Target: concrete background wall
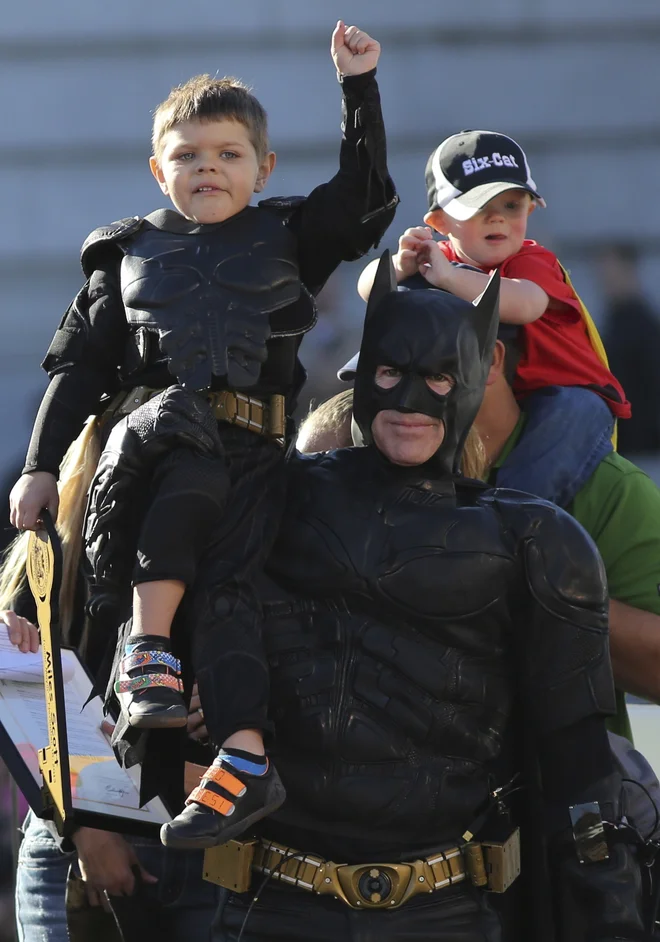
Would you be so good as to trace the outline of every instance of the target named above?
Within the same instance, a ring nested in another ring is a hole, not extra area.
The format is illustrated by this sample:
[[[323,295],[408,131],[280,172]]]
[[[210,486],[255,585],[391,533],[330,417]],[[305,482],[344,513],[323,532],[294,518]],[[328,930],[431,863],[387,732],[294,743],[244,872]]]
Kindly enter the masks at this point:
[[[338,142],[339,95],[328,50],[330,33],[338,16],[369,29],[384,45],[379,74],[388,129],[391,167],[403,201],[386,243],[394,245],[401,230],[420,221],[426,205],[422,174],[429,151],[447,134],[465,127],[489,127],[507,132],[523,143],[548,209],[533,216],[530,235],[560,251],[582,293],[597,315],[599,294],[589,257],[596,244],[615,237],[640,242],[644,248],[643,273],[648,290],[658,298],[656,279],[660,250],[660,6],[656,0],[463,0],[459,4],[445,0],[244,0],[240,2],[116,0],[112,3],[34,0],[5,8],[0,35],[0,186],[3,222],[0,232],[0,314],[4,331],[0,354],[0,429],[5,467],[21,459],[37,395],[44,382],[37,366],[62,313],[81,282],[76,255],[89,230],[122,216],[145,213],[163,203],[148,170],[150,112],[173,85],[198,72],[235,74],[250,82],[269,112],[272,142],[280,158],[267,195],[304,193],[334,172]],[[333,368],[358,335],[362,310],[353,289],[358,266],[345,266],[331,291],[333,343],[326,343],[330,328],[319,326],[308,342],[309,357],[334,356]]]

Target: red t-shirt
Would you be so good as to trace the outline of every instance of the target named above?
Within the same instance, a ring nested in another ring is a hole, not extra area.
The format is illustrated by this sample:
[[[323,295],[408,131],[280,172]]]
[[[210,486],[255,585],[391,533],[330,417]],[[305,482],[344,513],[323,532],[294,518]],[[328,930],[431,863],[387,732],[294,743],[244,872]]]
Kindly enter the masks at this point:
[[[630,418],[630,407],[621,386],[613,375],[604,365],[591,344],[578,300],[572,288],[567,284],[556,256],[544,247],[531,240],[525,240],[519,252],[505,260],[499,267],[502,277],[528,280],[538,285],[561,307],[551,307],[534,322],[523,325],[523,353],[515,375],[514,392],[522,395],[550,385],[590,387],[606,401],[617,418]],[[460,261],[449,241],[438,243],[449,261]]]

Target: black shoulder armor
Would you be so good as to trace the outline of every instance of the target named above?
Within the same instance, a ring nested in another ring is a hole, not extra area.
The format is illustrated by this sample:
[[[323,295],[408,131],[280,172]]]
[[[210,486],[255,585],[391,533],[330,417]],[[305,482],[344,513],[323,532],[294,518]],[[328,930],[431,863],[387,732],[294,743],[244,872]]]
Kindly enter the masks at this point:
[[[88,278],[97,267],[97,260],[104,247],[111,243],[116,243],[138,231],[144,223],[144,218],[137,216],[132,216],[116,221],[107,226],[100,227],[91,232],[84,242],[81,249],[81,264],[85,274]]]
[[[519,639],[524,666],[523,672],[528,704],[536,714],[535,722],[539,730],[546,733],[569,726],[588,716],[613,714],[616,710],[609,655],[607,582],[603,564],[593,540],[580,524],[566,512],[552,504],[515,491],[495,489],[491,498],[522,551],[524,572],[531,605],[521,620],[522,630]]]
[[[607,631],[607,619],[602,616],[607,609],[607,579],[603,563],[593,539],[576,519],[554,504],[518,491],[499,488],[492,491],[492,498],[513,526],[518,538],[524,543],[530,591],[539,604],[568,619],[578,611],[582,620],[597,632]]]

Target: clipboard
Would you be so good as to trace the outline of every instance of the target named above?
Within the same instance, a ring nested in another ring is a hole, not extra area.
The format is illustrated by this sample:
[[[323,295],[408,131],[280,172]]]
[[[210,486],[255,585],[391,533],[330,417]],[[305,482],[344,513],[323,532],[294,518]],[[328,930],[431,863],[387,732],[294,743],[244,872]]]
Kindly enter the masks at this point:
[[[36,602],[41,641],[41,656],[17,654],[15,663],[21,658],[36,660],[39,670],[33,682],[0,673],[0,754],[34,812],[38,817],[53,819],[61,836],[67,836],[80,825],[124,833],[157,838],[161,825],[173,817],[171,810],[160,797],[139,807],[139,766],[127,770],[120,766],[101,727],[104,716],[100,697],[89,699],[94,684],[75,651],[61,645],[58,604],[62,567],[61,544],[50,515],[42,511],[42,529],[29,532],[27,567],[28,581]]]

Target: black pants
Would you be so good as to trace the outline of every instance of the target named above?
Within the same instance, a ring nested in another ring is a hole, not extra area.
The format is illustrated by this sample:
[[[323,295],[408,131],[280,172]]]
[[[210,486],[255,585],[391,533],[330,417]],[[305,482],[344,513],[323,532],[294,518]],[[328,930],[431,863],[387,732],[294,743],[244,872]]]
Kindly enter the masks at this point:
[[[470,887],[456,887],[415,898],[400,908],[392,911],[356,911],[329,897],[319,897],[287,886],[273,886],[265,889],[249,916],[241,942],[505,942],[501,932],[499,920],[490,908],[486,895]],[[231,896],[222,907],[214,934],[214,942],[237,942],[252,894]]]
[[[185,448],[174,449],[159,465],[153,477],[152,496],[138,535],[137,561],[133,576],[133,584],[170,579],[183,581],[188,589],[174,623],[172,637],[175,651],[190,663],[198,685],[209,735],[218,746],[233,732],[247,728],[268,729],[267,710],[269,691],[268,670],[261,637],[262,616],[254,578],[272,548],[284,505],[284,461],[282,448],[251,432],[225,425],[220,430],[226,456],[222,459],[203,457]]]

